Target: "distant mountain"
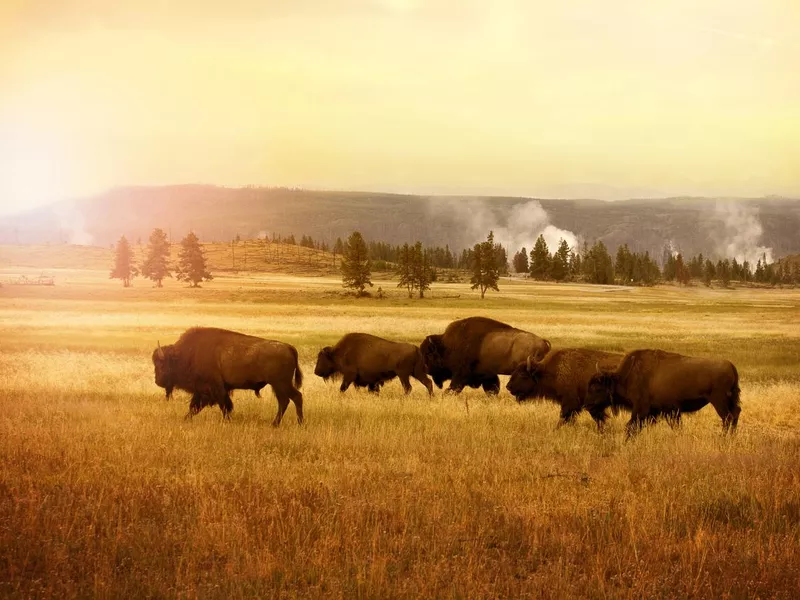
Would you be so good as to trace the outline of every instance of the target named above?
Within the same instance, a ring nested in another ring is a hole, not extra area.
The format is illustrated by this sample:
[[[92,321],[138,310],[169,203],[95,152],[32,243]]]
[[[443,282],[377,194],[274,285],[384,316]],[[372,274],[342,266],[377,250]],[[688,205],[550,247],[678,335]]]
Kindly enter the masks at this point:
[[[775,197],[743,200],[696,198],[678,198],[608,202],[593,200],[553,200],[499,197],[418,196],[361,192],[336,192],[250,187],[236,189],[202,185],[117,188],[93,197],[63,203],[0,219],[0,243],[68,243],[110,245],[124,233],[131,241],[146,240],[153,227],[163,227],[175,241],[192,229],[205,241],[229,241],[238,235],[246,239],[273,233],[303,235],[330,242],[358,228],[368,239],[397,243],[420,240],[427,244],[447,244],[457,250],[474,244],[493,228],[497,238],[510,246],[525,245],[530,249],[541,231],[553,247],[560,237],[573,241],[570,236],[591,242],[602,240],[613,253],[620,244],[659,255],[667,244],[689,256],[699,252],[715,256],[745,251],[750,257],[770,249],[774,258],[800,251],[800,201]]]

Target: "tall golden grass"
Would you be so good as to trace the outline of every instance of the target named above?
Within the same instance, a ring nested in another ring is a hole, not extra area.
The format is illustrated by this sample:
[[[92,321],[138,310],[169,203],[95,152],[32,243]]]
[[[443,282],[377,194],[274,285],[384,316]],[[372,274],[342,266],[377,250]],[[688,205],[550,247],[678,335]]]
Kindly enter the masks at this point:
[[[624,598],[661,597],[794,598],[800,570],[800,294],[794,292],[599,288],[503,282],[500,293],[482,302],[464,286],[435,286],[430,301],[407,300],[399,290],[386,300],[342,298],[335,280],[261,276],[258,280],[223,278],[194,291],[172,283],[161,291],[142,285],[126,290],[96,274],[75,272],[67,282],[48,289],[3,287],[0,299],[0,597],[279,597],[402,598],[549,597]],[[351,390],[344,395],[312,375],[317,350],[351,330],[416,342],[454,319],[474,314],[488,315],[537,332],[559,346],[575,345],[618,350],[652,347],[733,359],[742,375],[742,416],[737,436],[723,438],[718,417],[710,407],[686,419],[680,432],[659,423],[628,444],[623,442],[624,416],[612,420],[603,436],[585,415],[574,426],[557,429],[558,408],[545,401],[518,405],[505,391],[496,399],[471,390],[461,396],[427,395],[419,384],[407,398],[395,380],[377,396]],[[214,408],[185,423],[187,396],[179,394],[169,403],[154,383],[150,355],[157,341],[170,342],[191,325],[223,326],[290,342],[298,347],[305,372],[306,426],[298,427],[290,413],[278,430],[269,426],[277,406],[270,394],[235,393],[233,420],[225,423]]]

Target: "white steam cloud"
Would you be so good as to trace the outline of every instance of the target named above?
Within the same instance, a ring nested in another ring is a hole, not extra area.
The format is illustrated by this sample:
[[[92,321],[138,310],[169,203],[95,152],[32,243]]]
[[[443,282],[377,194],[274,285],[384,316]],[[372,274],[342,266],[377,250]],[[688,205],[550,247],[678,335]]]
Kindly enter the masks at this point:
[[[94,237],[86,231],[86,223],[83,214],[71,203],[55,205],[54,213],[58,220],[62,233],[66,235],[66,243],[74,245],[84,245],[86,246],[94,244]]]
[[[721,222],[723,227],[721,239],[717,248],[718,253],[726,258],[735,259],[739,262],[749,261],[752,266],[765,255],[768,263],[773,263],[773,252],[771,247],[766,247],[759,244],[763,229],[759,219],[757,207],[739,202],[717,202],[715,209],[715,217]]]
[[[436,219],[455,221],[463,230],[462,245],[469,247],[484,239],[490,230],[494,232],[495,241],[503,245],[508,252],[510,258],[523,247],[530,250],[541,233],[551,253],[557,250],[560,240],[565,239],[570,248],[577,249],[579,242],[578,236],[570,231],[559,228],[550,223],[549,216],[538,201],[533,200],[515,205],[500,219],[488,200],[476,198],[431,198],[429,207]]]

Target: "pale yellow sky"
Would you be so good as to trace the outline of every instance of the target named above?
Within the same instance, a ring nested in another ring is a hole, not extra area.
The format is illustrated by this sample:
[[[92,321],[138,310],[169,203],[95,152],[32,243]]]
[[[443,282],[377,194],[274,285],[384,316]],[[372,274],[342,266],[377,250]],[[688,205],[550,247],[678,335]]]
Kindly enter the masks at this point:
[[[800,194],[800,3],[796,0],[527,0],[228,0],[224,1],[4,0],[0,3],[0,212],[74,195],[97,192],[114,185],[201,182],[228,185],[256,184],[437,193],[607,197],[676,194],[735,195]]]

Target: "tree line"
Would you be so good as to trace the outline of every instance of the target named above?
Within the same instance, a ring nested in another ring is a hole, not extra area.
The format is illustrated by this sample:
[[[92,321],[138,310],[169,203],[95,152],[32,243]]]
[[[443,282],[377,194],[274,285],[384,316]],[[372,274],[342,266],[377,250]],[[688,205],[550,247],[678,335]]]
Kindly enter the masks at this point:
[[[189,283],[191,287],[199,287],[200,282],[214,279],[208,269],[206,257],[198,237],[191,231],[180,243],[178,261],[174,266],[170,266],[170,244],[164,231],[157,227],[150,235],[144,259],[140,267],[136,266],[131,246],[126,237],[122,236],[115,246],[114,264],[109,278],[122,280],[124,287],[131,287],[133,278],[140,275],[153,281],[156,287],[163,287],[163,280],[174,275],[177,280]]]

